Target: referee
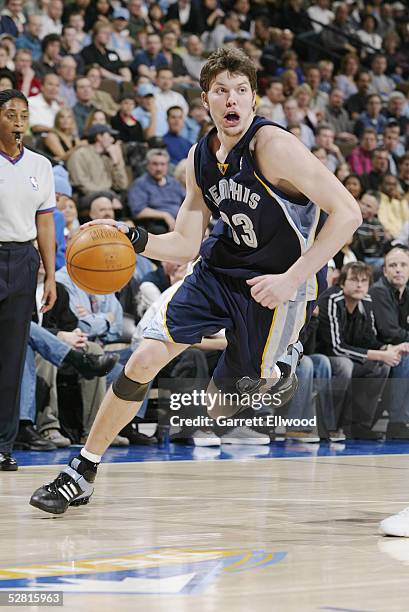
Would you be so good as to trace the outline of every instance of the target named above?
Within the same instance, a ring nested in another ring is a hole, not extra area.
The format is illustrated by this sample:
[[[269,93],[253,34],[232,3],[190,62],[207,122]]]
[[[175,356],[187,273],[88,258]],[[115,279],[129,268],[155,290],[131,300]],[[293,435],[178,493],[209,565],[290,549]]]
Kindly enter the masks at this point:
[[[28,127],[28,101],[22,93],[13,89],[0,91],[0,470],[11,471],[17,470],[18,466],[11,453],[19,422],[19,397],[30,323],[35,301],[39,255],[32,243],[36,237],[46,273],[41,311],[45,312],[52,308],[56,298],[55,277],[55,244],[53,214],[55,203],[54,184],[51,163],[44,157],[23,147],[22,138]]]

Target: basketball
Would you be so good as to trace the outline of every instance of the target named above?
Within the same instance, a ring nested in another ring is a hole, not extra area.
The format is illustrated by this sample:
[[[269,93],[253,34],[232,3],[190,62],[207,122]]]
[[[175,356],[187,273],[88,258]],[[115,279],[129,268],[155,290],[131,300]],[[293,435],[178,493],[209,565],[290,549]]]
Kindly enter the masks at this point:
[[[80,289],[92,294],[108,294],[116,292],[126,285],[132,277],[135,265],[136,255],[130,242],[124,233],[109,225],[96,225],[77,232],[69,242],[66,251],[66,262],[68,274],[72,280]]]

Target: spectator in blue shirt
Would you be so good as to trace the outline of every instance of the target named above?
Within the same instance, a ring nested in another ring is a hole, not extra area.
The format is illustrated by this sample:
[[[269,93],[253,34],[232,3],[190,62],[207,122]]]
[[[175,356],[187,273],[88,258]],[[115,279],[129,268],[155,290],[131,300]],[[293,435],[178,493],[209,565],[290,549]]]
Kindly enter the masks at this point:
[[[145,140],[148,140],[153,137],[162,137],[168,132],[168,126],[165,112],[158,109],[155,100],[156,88],[150,83],[141,83],[136,92],[138,105],[131,114],[138,121],[142,128]]]
[[[147,172],[133,182],[128,192],[128,204],[133,216],[139,224],[143,223],[149,232],[158,234],[173,230],[177,214],[185,195],[185,191],[177,180],[168,175],[169,156],[166,150],[160,149],[151,149],[147,154]]]
[[[183,159],[187,158],[191,145],[189,141],[181,135],[184,128],[184,116],[182,108],[178,106],[172,106],[167,111],[167,119],[169,130],[164,136],[163,139],[170,157],[170,161],[173,165],[177,165],[177,163]]]
[[[168,62],[162,51],[162,45],[160,36],[156,33],[152,33],[147,36],[146,49],[137,52],[134,59],[130,65],[130,69],[135,77],[141,75],[146,76],[150,79],[154,79],[156,76],[156,70],[162,66],[168,66]]]
[[[355,135],[360,138],[365,128],[369,128],[370,127],[375,129],[378,135],[382,133],[388,121],[386,117],[382,113],[382,102],[380,96],[377,94],[372,94],[367,97],[366,111],[360,114],[358,119],[355,124],[354,131]]]
[[[19,35],[16,41],[16,49],[25,49],[31,51],[33,61],[40,61],[42,54],[41,41],[40,37],[42,26],[42,20],[40,15],[33,15],[28,16],[25,32]]]

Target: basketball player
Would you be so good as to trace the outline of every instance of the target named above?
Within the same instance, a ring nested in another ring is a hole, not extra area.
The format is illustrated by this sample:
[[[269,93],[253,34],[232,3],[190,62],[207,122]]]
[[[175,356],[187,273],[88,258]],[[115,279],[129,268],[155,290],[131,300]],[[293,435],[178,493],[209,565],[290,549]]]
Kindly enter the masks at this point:
[[[17,463],[10,453],[18,430],[20,389],[32,313],[35,302],[39,256],[33,242],[36,237],[46,272],[41,312],[51,310],[56,298],[56,290],[54,277],[55,265],[55,239],[53,213],[55,206],[54,182],[51,164],[45,157],[23,147],[22,138],[28,128],[28,101],[20,91],[9,89],[0,92],[0,347],[0,471],[14,471],[18,469]]]
[[[216,127],[190,151],[187,164],[187,193],[177,218],[174,231],[160,236],[148,234],[145,230],[124,228],[136,251],[154,259],[184,263],[195,258],[200,249],[200,257],[193,270],[146,331],[144,340],[128,361],[123,372],[104,398],[85,447],[53,482],[38,489],[29,503],[45,511],[57,514],[65,512],[69,506],[87,503],[93,491],[93,484],[101,457],[115,435],[133,418],[144,398],[150,382],[165,365],[189,346],[225,327],[228,345],[214,372],[213,387],[239,391],[259,387],[259,380],[273,379],[278,376],[277,361],[297,339],[299,332],[323,282],[324,267],[361,224],[361,216],[357,203],[337,179],[291,134],[262,117],[255,117],[256,71],[252,61],[240,50],[223,48],[212,54],[201,72],[202,99],[205,108],[210,112]],[[210,237],[201,244],[212,213],[218,220]]]

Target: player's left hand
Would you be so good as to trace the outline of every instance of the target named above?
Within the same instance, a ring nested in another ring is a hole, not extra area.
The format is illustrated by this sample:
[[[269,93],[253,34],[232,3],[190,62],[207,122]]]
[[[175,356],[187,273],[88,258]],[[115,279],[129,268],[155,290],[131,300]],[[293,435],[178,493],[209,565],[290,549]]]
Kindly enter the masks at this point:
[[[55,279],[48,279],[46,278],[44,282],[44,288],[42,300],[42,306],[40,310],[41,313],[44,313],[50,310],[53,306],[56,300],[57,296],[56,288]]]
[[[297,286],[289,275],[285,273],[283,274],[271,274],[263,275],[247,280],[247,284],[251,286],[251,294],[254,299],[263,306],[272,309],[281,304],[288,301],[294,294],[297,289]]]

